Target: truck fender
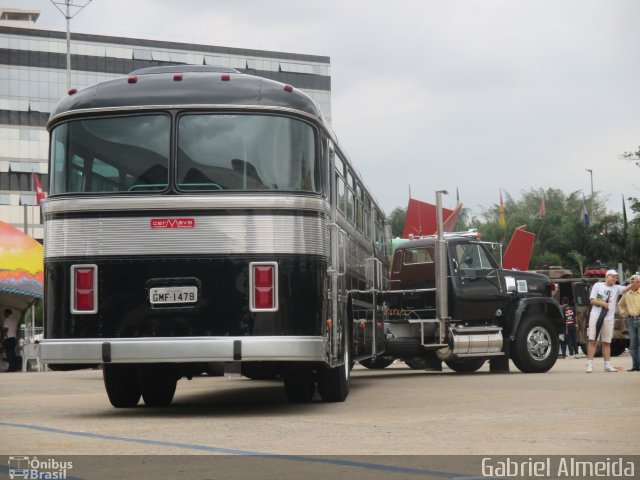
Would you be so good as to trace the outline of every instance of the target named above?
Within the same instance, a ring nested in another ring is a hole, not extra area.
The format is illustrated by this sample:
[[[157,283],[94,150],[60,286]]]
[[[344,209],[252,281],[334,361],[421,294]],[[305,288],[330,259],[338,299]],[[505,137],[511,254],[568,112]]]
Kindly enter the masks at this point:
[[[520,299],[515,310],[510,333],[510,340],[515,340],[519,325],[524,317],[530,312],[537,311],[543,314],[552,320],[559,332],[563,332],[564,322],[561,307],[554,299],[547,297],[529,297]]]

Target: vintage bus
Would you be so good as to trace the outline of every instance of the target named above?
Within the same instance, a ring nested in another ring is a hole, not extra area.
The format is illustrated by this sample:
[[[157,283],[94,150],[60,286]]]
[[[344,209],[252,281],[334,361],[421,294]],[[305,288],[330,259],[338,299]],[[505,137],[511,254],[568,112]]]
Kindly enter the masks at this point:
[[[44,204],[46,337],[41,346],[43,362],[62,369],[101,363],[108,398],[115,407],[134,407],[142,397],[147,406],[167,405],[172,401],[178,379],[200,374],[214,361],[230,370],[241,368],[247,377],[282,378],[289,401],[309,402],[317,389],[323,401],[342,401],[347,397],[352,363],[381,354],[384,334],[379,292],[386,287],[388,237],[384,215],[347,158],[314,102],[305,94],[291,86],[225,68],[176,66],[150,68],[79,90],[73,89],[59,102],[48,123],[50,134],[50,196]]]

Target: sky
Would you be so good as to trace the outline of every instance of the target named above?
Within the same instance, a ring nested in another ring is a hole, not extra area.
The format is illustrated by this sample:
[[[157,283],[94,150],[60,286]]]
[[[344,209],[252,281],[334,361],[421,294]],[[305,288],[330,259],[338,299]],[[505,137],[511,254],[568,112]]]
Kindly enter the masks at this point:
[[[94,0],[72,22],[72,31],[327,55],[331,57],[333,127],[341,143],[382,208],[388,213],[397,206],[406,206],[411,185],[412,197],[434,203],[436,189],[450,191],[444,206],[453,206],[457,186],[461,201],[477,215],[498,202],[500,189],[515,198],[530,188],[558,188],[568,193],[581,190],[588,196],[591,190],[588,169],[593,169],[594,190],[607,197],[610,210],[621,212],[621,196],[640,196],[640,169],[620,158],[624,151],[637,151],[640,144],[640,0],[333,0],[311,1],[289,0]],[[42,10],[38,26],[64,30],[64,18],[48,0],[0,0],[0,5]]]

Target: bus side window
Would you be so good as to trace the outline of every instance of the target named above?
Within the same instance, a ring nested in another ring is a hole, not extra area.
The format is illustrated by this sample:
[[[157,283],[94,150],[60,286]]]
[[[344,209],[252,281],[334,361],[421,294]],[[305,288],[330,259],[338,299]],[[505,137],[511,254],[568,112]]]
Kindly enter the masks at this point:
[[[344,214],[345,210],[345,190],[344,179],[340,175],[336,173],[337,198],[337,204],[338,210]]]

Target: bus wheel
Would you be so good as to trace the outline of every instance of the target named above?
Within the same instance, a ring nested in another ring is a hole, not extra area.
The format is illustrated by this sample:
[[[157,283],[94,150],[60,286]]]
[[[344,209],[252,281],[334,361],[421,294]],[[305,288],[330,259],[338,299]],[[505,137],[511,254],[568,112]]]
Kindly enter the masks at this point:
[[[447,360],[444,360],[445,364],[452,370],[458,373],[470,373],[475,372],[481,368],[484,364],[486,362],[486,358],[452,358]]]
[[[138,403],[141,395],[140,386],[138,380],[136,365],[126,364],[105,364],[103,367],[103,377],[106,391],[110,402],[114,407],[119,408],[135,407]]]
[[[151,407],[156,407],[167,406],[171,403],[174,396],[177,384],[177,376],[170,366],[159,364],[139,365],[139,380],[141,393],[146,406]]]
[[[513,362],[519,370],[525,373],[542,373],[551,369],[555,363],[557,359],[559,351],[559,338],[555,328],[551,320],[543,315],[534,314],[524,318],[516,334],[516,338],[511,347],[511,354]]]
[[[289,402],[294,403],[306,403],[312,400],[315,390],[315,381],[313,372],[307,369],[302,369],[285,373],[284,378],[284,386],[286,395]]]
[[[393,363],[393,358],[389,357],[377,357],[375,358],[371,358],[359,361],[360,364],[366,368],[371,369],[377,370],[386,368]]]
[[[345,400],[349,393],[349,389],[351,358],[349,346],[350,342],[347,341],[348,333],[345,332],[344,350],[344,361],[342,365],[332,368],[325,369],[318,372],[318,387],[320,395],[323,401],[328,402],[341,402]]]

